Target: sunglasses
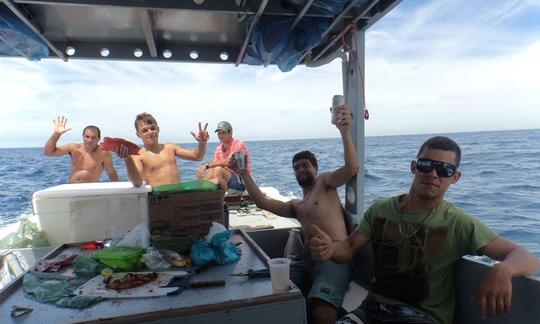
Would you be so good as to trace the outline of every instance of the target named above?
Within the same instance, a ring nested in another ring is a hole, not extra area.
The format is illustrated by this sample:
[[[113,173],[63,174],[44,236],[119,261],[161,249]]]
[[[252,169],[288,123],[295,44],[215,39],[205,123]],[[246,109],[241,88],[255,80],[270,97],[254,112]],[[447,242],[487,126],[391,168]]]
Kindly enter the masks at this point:
[[[441,177],[450,177],[454,175],[457,171],[457,167],[449,163],[434,160],[423,158],[419,158],[416,162],[416,169],[423,173],[428,173],[435,169],[438,176]]]

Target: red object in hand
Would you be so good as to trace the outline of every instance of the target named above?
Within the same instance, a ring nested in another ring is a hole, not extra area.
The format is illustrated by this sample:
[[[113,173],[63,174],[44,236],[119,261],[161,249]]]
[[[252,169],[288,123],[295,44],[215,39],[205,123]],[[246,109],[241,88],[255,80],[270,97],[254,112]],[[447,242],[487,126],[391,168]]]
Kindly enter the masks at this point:
[[[104,140],[102,146],[101,145],[102,150],[107,151],[112,151],[116,150],[116,148],[122,144],[128,147],[128,151],[130,155],[139,155],[139,153],[140,147],[134,143],[131,142],[121,138],[116,138],[104,137]]]

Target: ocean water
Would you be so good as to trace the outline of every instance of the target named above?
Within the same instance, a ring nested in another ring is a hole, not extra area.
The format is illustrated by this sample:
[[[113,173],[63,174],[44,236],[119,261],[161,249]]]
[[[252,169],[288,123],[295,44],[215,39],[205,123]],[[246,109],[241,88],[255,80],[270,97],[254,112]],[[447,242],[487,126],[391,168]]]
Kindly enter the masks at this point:
[[[540,129],[533,130],[457,133],[448,135],[459,143],[463,152],[461,170],[463,174],[461,180],[450,188],[445,198],[469,212],[487,224],[501,235],[514,241],[540,256]],[[22,215],[32,213],[31,198],[33,192],[66,182],[69,174],[70,156],[51,158],[43,156],[41,148],[8,148],[0,150],[0,226],[14,222]],[[258,141],[247,143],[252,157],[253,175],[259,186],[274,186],[285,196],[301,197],[302,193],[294,177],[291,166],[291,157],[298,151],[308,149],[315,153],[319,161],[319,171],[323,172],[335,169],[343,163],[343,154],[340,138],[326,139]],[[366,137],[365,186],[367,207],[377,198],[407,192],[412,178],[409,168],[411,160],[415,159],[418,148],[431,135],[408,135],[400,136]],[[200,162],[178,161],[183,180],[192,180]],[[122,161],[114,157],[114,163],[122,181],[127,181],[126,171]],[[217,143],[209,143],[206,160],[210,161]],[[192,148],[196,144],[190,143],[182,146]],[[101,181],[109,181],[105,172]],[[343,196],[343,189],[339,192]]]

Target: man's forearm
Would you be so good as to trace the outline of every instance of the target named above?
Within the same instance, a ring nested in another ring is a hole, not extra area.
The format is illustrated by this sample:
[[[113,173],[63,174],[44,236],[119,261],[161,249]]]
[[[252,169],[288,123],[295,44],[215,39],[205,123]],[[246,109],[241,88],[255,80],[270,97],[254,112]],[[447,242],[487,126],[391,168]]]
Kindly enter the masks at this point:
[[[135,163],[135,162],[131,156],[129,157],[124,159],[129,179],[135,187],[139,187],[142,185],[143,179],[141,174]]]
[[[243,181],[250,196],[254,201],[258,207],[263,208],[264,206],[264,200],[266,197],[259,188],[254,181],[250,174],[246,171],[241,174],[241,177]]]
[[[511,276],[514,277],[525,276],[532,275],[540,271],[540,260],[535,256],[523,248],[520,247],[516,249],[509,253],[506,257],[500,264],[500,266],[504,266]],[[499,265],[496,264],[495,267]]]
[[[57,143],[61,135],[61,134],[55,132],[49,139],[46,144],[44,148],[44,155],[48,156],[52,156],[57,147]]]
[[[339,263],[345,263],[351,260],[353,253],[352,254],[352,249],[350,245],[348,240],[343,240],[345,241],[341,241],[333,242],[332,245],[333,250],[332,259],[333,261]]]
[[[355,175],[359,171],[358,154],[355,146],[349,129],[345,130],[340,131],[342,139],[344,151],[344,155],[345,165],[351,176]]]
[[[214,168],[219,166],[224,167],[226,167],[230,164],[229,163],[228,159],[222,159],[224,160],[219,160],[208,163],[209,167],[210,168]]]
[[[110,181],[114,182],[118,182],[119,180],[119,179],[118,175],[116,171],[112,171],[108,172],[108,174]]]
[[[206,142],[199,142],[198,147],[193,151],[194,153],[195,158],[193,159],[196,161],[200,161],[203,159],[206,152]]]
[[[271,212],[277,215],[284,217],[291,217],[296,218],[296,215],[293,206],[290,202],[284,202],[277,200],[269,198],[263,193],[255,183],[248,172],[245,170],[241,175],[247,190],[251,197],[258,207]]]

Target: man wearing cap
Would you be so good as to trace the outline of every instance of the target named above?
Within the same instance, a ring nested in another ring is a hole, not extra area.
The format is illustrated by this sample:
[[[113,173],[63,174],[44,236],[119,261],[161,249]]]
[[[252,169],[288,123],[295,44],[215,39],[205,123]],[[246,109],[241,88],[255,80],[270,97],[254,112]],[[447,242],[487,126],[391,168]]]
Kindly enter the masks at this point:
[[[218,125],[215,131],[218,135],[220,142],[214,154],[213,161],[209,163],[204,163],[199,169],[196,174],[197,178],[209,180],[218,184],[227,183],[227,188],[221,188],[224,189],[231,189],[242,192],[246,189],[239,176],[228,168],[230,162],[234,153],[241,152],[246,156],[246,168],[249,173],[251,172],[251,161],[247,147],[243,141],[233,138],[233,130],[231,124],[226,121],[218,122]]]

